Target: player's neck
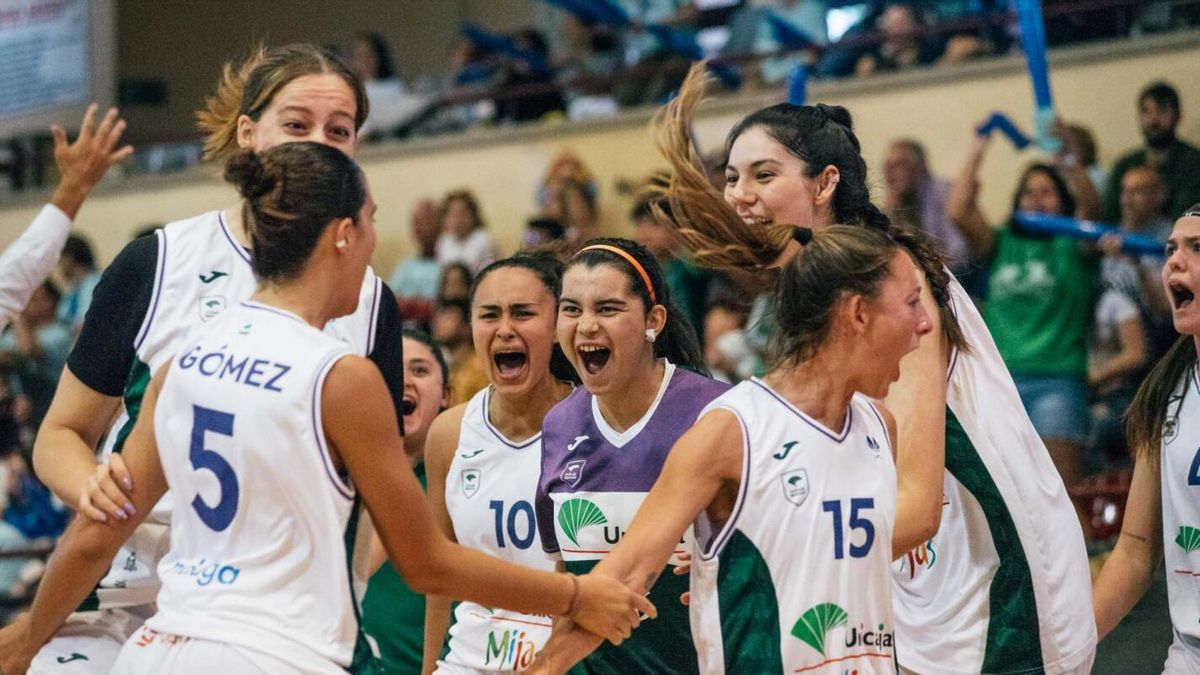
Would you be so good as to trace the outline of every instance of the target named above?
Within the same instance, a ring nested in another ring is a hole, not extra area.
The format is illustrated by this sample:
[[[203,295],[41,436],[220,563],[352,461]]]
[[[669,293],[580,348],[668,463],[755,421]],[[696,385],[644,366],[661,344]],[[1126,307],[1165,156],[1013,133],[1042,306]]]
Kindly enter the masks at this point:
[[[547,375],[547,381],[532,388],[527,392],[519,394],[501,394],[494,389],[488,399],[488,408],[486,412],[489,421],[504,437],[519,443],[541,432],[544,418],[551,408],[569,394],[572,388],[569,383],[558,381]]]
[[[772,389],[790,403],[831,430],[837,431],[843,428],[848,407],[854,391],[848,379],[839,375],[840,370],[830,359],[819,356],[794,367],[775,371],[767,375],[764,380]]]
[[[245,224],[243,215],[245,202],[240,202],[236,205],[225,209],[222,214],[230,233],[241,246],[247,249],[251,249],[251,244],[250,239],[245,229]]]
[[[650,377],[636,377],[624,387],[612,387],[608,393],[596,398],[600,412],[606,423],[617,433],[622,433],[641,420],[656,399],[666,371],[663,359],[655,359],[652,371],[654,375]]]
[[[315,292],[312,284],[298,283],[286,284],[261,284],[251,300],[295,314],[308,324],[320,330],[324,330],[325,325],[338,314],[330,310],[322,299],[322,294]]]

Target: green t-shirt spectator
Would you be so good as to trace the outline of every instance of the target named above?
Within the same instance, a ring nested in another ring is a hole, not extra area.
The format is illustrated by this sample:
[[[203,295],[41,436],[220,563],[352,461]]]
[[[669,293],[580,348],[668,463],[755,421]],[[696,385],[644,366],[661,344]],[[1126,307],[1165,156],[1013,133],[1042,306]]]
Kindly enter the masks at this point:
[[[390,561],[386,561],[371,578],[363,602],[363,629],[378,645],[381,655],[379,672],[385,675],[419,675],[422,669],[425,608],[425,596],[415,593],[404,581]],[[413,469],[423,489],[426,485],[425,467],[421,461]]]
[[[1005,363],[1014,375],[1031,375],[1085,377],[1087,372],[1087,354],[1086,343],[1097,276],[1097,264],[1089,259],[1077,240],[1063,237],[1041,238],[1020,235],[1007,226],[996,233],[995,249],[988,281],[988,294],[984,309],[984,318]]]
[[[1173,221],[1192,205],[1200,202],[1200,149],[1178,140],[1168,150],[1164,164],[1155,167],[1162,177],[1167,189],[1166,216]],[[1143,148],[1120,157],[1109,174],[1104,196],[1104,215],[1108,223],[1118,224],[1121,218],[1120,205],[1121,182],[1124,175],[1129,169],[1148,164],[1147,150]]]
[[[710,300],[710,286],[714,278],[712,273],[684,260],[676,258],[664,264],[664,280],[667,285],[673,303],[691,324],[699,340],[703,343],[704,322]]]

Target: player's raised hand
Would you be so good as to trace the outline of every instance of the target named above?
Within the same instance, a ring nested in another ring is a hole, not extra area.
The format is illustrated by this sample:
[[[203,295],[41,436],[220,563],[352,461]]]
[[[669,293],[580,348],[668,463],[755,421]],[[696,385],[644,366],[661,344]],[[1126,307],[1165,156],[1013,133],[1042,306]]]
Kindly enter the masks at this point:
[[[111,167],[130,156],[134,150],[131,145],[118,146],[126,126],[125,120],[119,118],[116,108],[110,108],[97,125],[96,119],[98,107],[94,102],[88,108],[82,121],[79,134],[74,142],[69,142],[66,131],[60,125],[52,125],[51,130],[54,143],[54,154],[61,176],[59,184],[52,201],[70,217],[74,217],[85,198]]]
[[[577,597],[572,605],[569,615],[579,626],[618,645],[640,624],[642,612],[652,619],[658,615],[654,605],[644,597],[630,590],[616,579],[598,574],[589,574],[577,577],[578,585]]]

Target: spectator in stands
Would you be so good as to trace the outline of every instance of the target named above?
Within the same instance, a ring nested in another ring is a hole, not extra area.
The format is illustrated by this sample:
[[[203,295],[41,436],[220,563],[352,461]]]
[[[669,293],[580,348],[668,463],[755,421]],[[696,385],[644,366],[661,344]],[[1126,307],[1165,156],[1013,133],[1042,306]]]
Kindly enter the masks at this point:
[[[1106,182],[1107,175],[1104,169],[1098,164],[1095,139],[1090,129],[1078,124],[1065,123],[1060,126],[1058,134],[1062,141],[1060,149],[1056,159],[1056,164],[1060,166],[1069,166],[1078,165],[1086,171],[1098,195],[1103,192]]]
[[[630,19],[633,25],[622,32],[621,37],[625,66],[630,67],[643,66],[636,76],[620,78],[614,88],[614,96],[623,107],[656,103],[661,101],[682,82],[686,64],[679,56],[670,52],[653,33],[643,28],[650,24],[680,28],[691,28],[697,14],[695,5],[687,0],[616,0]],[[676,73],[675,65],[681,66]]]
[[[464,263],[473,273],[495,260],[498,254],[496,246],[484,223],[477,200],[470,190],[463,189],[451,192],[445,196],[439,209],[440,232],[436,245],[436,255],[438,263],[443,266],[456,262]]]
[[[1083,452],[1089,420],[1087,389],[1087,335],[1097,274],[1095,260],[1075,238],[1041,236],[1025,231],[1012,219],[994,230],[977,205],[978,172],[988,146],[988,137],[978,137],[948,200],[948,217],[960,228],[975,257],[988,263],[988,295],[983,314],[1001,355],[1010,370],[1030,419],[1045,443],[1065,483],[1070,487],[1083,476]],[[1011,210],[1066,216],[1077,215],[1076,200],[1059,171],[1049,164],[1032,164],[1022,172]],[[1085,175],[1080,182],[1091,187]]]
[[[1170,319],[1170,305],[1161,281],[1162,258],[1158,256],[1132,256],[1121,251],[1122,239],[1120,233],[1102,237],[1098,246],[1105,254],[1101,268],[1104,285],[1121,292],[1135,301],[1140,311],[1147,337],[1149,354],[1152,361],[1162,357],[1177,335]],[[1160,175],[1151,166],[1138,166],[1128,170],[1122,178],[1120,201],[1121,215],[1120,224],[1122,232],[1144,235],[1166,242],[1174,223],[1162,214],[1166,198],[1166,188]]]
[[[608,92],[610,85],[609,78],[615,75],[622,65],[622,57],[619,41],[612,27],[596,22],[586,22],[578,16],[564,12],[561,27],[560,54],[553,60],[558,76],[566,85],[565,95],[568,103],[568,118],[575,120],[613,115],[617,110],[617,102]]]
[[[468,300],[474,275],[469,267],[461,263],[450,263],[442,268],[438,286],[437,299],[439,304],[447,302],[463,302]]]
[[[566,113],[566,101],[561,90],[555,82],[554,75],[549,67],[550,57],[548,46],[542,33],[526,27],[511,37],[518,48],[534,55],[532,60],[509,58],[502,61],[501,74],[498,85],[500,93],[495,98],[497,122],[524,122],[540,120],[550,113]]]
[[[528,220],[526,228],[522,236],[520,249],[524,251],[536,249],[551,248],[561,246],[565,249],[565,231],[562,225],[558,220],[547,218],[536,217]]]
[[[489,384],[487,373],[475,354],[470,326],[470,306],[467,299],[441,301],[435,311],[432,323],[432,337],[442,351],[450,371],[450,397],[449,408],[465,402]]]
[[[1109,287],[1103,290],[1097,303],[1089,347],[1088,378],[1092,396],[1089,446],[1092,460],[1127,458],[1129,453],[1125,446],[1122,425],[1123,417],[1144,374],[1148,361],[1147,344],[1141,312],[1137,303],[1123,291]]]
[[[65,285],[65,292],[58,306],[57,319],[67,325],[76,335],[81,327],[95,288],[101,276],[101,271],[97,269],[91,246],[85,238],[77,234],[72,234],[67,237],[58,265],[59,276]]]
[[[777,54],[783,47],[768,16],[772,14],[805,35],[816,46],[828,44],[828,33],[826,19],[826,5],[824,0],[766,0],[759,2],[744,4],[729,20],[730,37],[722,49],[722,55],[729,56],[752,54],[761,55],[775,55],[762,59],[757,70],[757,78],[763,85],[774,85],[780,83],[791,74],[798,65],[811,59],[809,54]]]
[[[720,280],[710,271],[700,268],[682,257],[682,250],[666,226],[656,219],[652,210],[652,200],[643,199],[636,203],[630,215],[635,231],[634,238],[655,256],[663,271],[663,276],[673,302],[693,328],[702,342],[705,340],[706,317],[710,300]],[[662,202],[661,206],[668,217],[670,216],[669,205]]]
[[[562,214],[559,193],[566,183],[571,182],[581,185],[594,199],[597,189],[596,182],[590,170],[585,166],[580,158],[570,150],[563,150],[551,163],[536,195],[537,206],[541,215],[562,221]]]
[[[405,321],[423,325],[428,323],[431,316],[434,301],[438,295],[441,267],[436,260],[436,245],[439,232],[438,209],[432,199],[422,198],[414,207],[410,215],[410,229],[415,247],[414,252],[400,261],[395,268],[388,284],[394,291],[401,308],[401,315]]]
[[[1200,149],[1177,138],[1176,131],[1181,119],[1181,102],[1177,91],[1166,82],[1155,82],[1144,89],[1138,97],[1138,121],[1146,146],[1130,152],[1118,159],[1110,172],[1104,198],[1104,217],[1114,223],[1120,215],[1120,200],[1122,179],[1126,171],[1136,166],[1149,165],[1158,170],[1166,186],[1167,194],[1164,215],[1183,213],[1189,207],[1200,200]]]
[[[14,319],[10,328],[0,339],[0,365],[13,374],[10,385],[13,390],[28,398],[32,408],[29,423],[34,430],[38,428],[52,399],[73,342],[73,333],[68,325],[55,319],[61,295],[52,282],[47,281],[35,291],[25,311]]]
[[[565,228],[565,237],[569,246],[580,247],[585,242],[601,236],[601,226],[599,220],[599,215],[594,193],[588,190],[586,185],[567,180],[558,191],[560,219]]]
[[[39,578],[45,565],[37,558],[2,558],[0,562],[0,601],[27,598],[31,584]],[[10,451],[0,457],[0,517],[6,515],[11,493],[19,493],[20,485],[20,467],[25,464],[18,453]],[[0,552],[27,549],[33,544],[17,528],[0,518]],[[0,611],[0,623],[4,623],[6,619]]]
[[[951,182],[932,176],[928,167],[925,149],[918,141],[911,139],[897,139],[889,145],[883,160],[883,177],[886,190],[885,210],[893,222],[927,232],[939,241],[953,272],[961,277],[970,269],[970,251],[962,234],[949,219],[946,212],[946,202],[951,190]]]
[[[963,61],[986,52],[985,43],[976,36],[968,34],[956,35],[944,44],[939,40],[925,34],[926,28],[922,15],[912,4],[892,3],[886,6],[875,25],[882,35],[882,42],[859,57],[855,67],[855,74],[859,76],[895,71],[926,65],[946,65]]]
[[[365,31],[357,34],[351,39],[349,53],[349,66],[365,85],[369,106],[369,115],[359,132],[360,138],[375,138],[392,131],[411,119],[429,104],[427,98],[410,93],[395,69],[386,40],[377,32]]]
[[[705,361],[714,378],[726,382],[735,383],[753,376],[761,367],[761,363],[746,339],[745,330],[747,315],[745,309],[730,302],[718,302],[709,309],[703,320]]]

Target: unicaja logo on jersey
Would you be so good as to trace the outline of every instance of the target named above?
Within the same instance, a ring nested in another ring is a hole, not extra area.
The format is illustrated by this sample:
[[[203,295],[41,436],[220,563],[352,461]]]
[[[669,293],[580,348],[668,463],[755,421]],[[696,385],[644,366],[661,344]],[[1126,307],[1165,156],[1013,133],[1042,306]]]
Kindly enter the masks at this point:
[[[462,478],[462,490],[466,498],[471,498],[478,492],[481,482],[481,471],[478,469],[464,469],[461,474]]]
[[[599,507],[589,500],[581,498],[569,499],[562,504],[557,517],[559,525],[569,540],[576,546],[580,546],[577,535],[584,527],[601,524],[607,524],[608,520]]]
[[[790,502],[798,506],[802,505],[805,501],[810,492],[807,471],[804,469],[799,469],[782,474],[781,479],[785,498]]]
[[[1200,529],[1189,526],[1181,526],[1176,538],[1174,539],[1175,543],[1181,547],[1187,555],[1200,548]]]
[[[849,615],[844,609],[833,603],[821,603],[803,613],[793,626],[791,634],[804,642],[821,654],[822,662],[806,668],[806,670],[849,658],[875,658],[892,659],[892,653],[880,651],[881,648],[891,649],[893,645],[893,634],[885,629],[884,624],[879,624],[872,630],[862,623],[855,626],[849,624]],[[827,650],[827,639],[831,631],[849,626],[845,632],[844,646],[847,650],[863,648],[856,652],[830,654]]]

